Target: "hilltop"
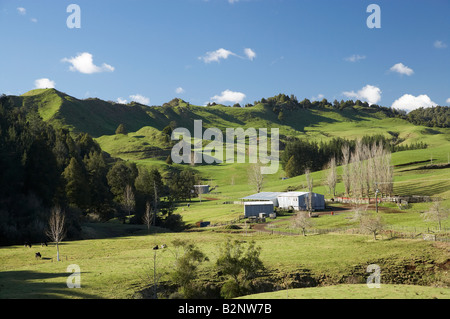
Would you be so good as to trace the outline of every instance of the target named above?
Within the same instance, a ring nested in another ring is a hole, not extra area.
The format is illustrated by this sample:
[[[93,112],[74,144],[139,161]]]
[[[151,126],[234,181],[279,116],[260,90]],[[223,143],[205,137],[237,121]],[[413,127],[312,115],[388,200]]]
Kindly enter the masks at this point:
[[[204,127],[216,127],[222,130],[229,127],[279,127],[283,134],[303,133],[307,127],[321,123],[354,122],[362,122],[374,119],[400,118],[416,125],[436,126],[443,128],[449,127],[449,107],[443,107],[420,109],[407,115],[401,111],[376,105],[369,105],[365,102],[351,100],[331,103],[325,99],[319,102],[306,100],[298,102],[296,97],[283,94],[267,99],[263,98],[259,101],[240,107],[239,103],[232,107],[214,103],[207,106],[196,106],[177,98],[160,106],[147,106],[134,102],[125,105],[111,101],[106,101],[96,98],[78,99],[55,89],[36,89],[19,96],[10,96],[15,105],[36,108],[43,119],[57,126],[64,126],[75,132],[84,132],[96,137],[107,135],[113,135],[119,124],[124,124],[129,132],[135,132],[146,126],[160,130],[172,123],[179,127],[192,128],[194,120],[203,120]],[[420,112],[428,114],[422,123],[420,119]]]
[[[300,102],[294,96],[280,95],[248,104],[244,107],[237,105],[232,107],[213,103],[206,106],[197,106],[177,98],[160,106],[147,106],[134,102],[125,105],[96,98],[79,99],[54,89],[36,89],[19,96],[9,96],[14,105],[37,110],[42,119],[56,127],[65,128],[74,133],[87,133],[97,139],[104,150],[115,156],[131,159],[143,159],[151,157],[166,156],[170,145],[167,137],[163,130],[168,127],[184,127],[192,131],[194,120],[202,120],[204,129],[215,127],[223,131],[227,128],[279,128],[282,144],[292,137],[305,138],[316,141],[327,141],[337,137],[353,139],[366,135],[381,134],[389,138],[396,137],[396,143],[403,145],[422,141],[434,146],[441,145],[448,131],[449,121],[449,107],[441,107],[417,110],[408,114],[400,111],[359,101],[335,101],[331,103],[325,100],[312,102],[306,99]],[[125,126],[128,134],[116,136],[115,132],[120,123]]]

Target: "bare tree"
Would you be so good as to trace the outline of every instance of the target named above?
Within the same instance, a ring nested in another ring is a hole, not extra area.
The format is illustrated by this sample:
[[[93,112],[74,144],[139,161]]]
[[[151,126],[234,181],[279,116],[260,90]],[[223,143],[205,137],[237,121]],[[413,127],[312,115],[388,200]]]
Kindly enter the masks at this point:
[[[264,177],[262,173],[261,172],[261,164],[259,163],[255,163],[250,166],[249,173],[249,184],[251,184],[257,192],[259,194],[262,190],[264,182]]]
[[[368,206],[365,206],[358,204],[355,203],[353,209],[353,215],[351,219],[352,221],[357,222],[360,224],[364,217],[365,216],[369,213],[367,213]]]
[[[151,206],[149,202],[147,200],[146,205],[146,207],[145,212],[143,217],[143,221],[144,223],[147,227],[148,232],[150,232],[150,228],[152,224],[152,219]]]
[[[385,228],[385,224],[381,217],[382,216],[373,216],[369,214],[365,214],[361,216],[360,222],[360,226],[363,232],[373,234],[374,240],[376,240],[376,235]]]
[[[292,226],[295,228],[298,228],[302,229],[303,236],[306,236],[306,229],[311,228],[313,225],[314,224],[311,218],[307,212],[299,212],[294,219],[293,222]]]
[[[131,212],[134,210],[135,206],[135,196],[132,188],[131,185],[127,185],[124,192],[124,201],[123,205],[128,214],[128,218],[130,218]]]
[[[351,155],[351,175],[352,193],[354,197],[358,197],[363,198],[365,191],[365,167],[363,161],[364,159],[363,148],[361,140],[357,140],[354,151]]]
[[[342,160],[343,172],[342,177],[345,189],[345,192],[348,197],[350,195],[351,187],[351,181],[350,160],[350,148],[348,144],[346,144],[341,148],[342,154]]]
[[[335,157],[333,157],[328,164],[328,168],[329,170],[326,181],[330,191],[334,198],[336,192],[337,176],[336,164],[336,160]]]
[[[423,214],[423,218],[427,221],[432,222],[437,222],[439,226],[439,231],[441,231],[441,223],[448,218],[450,213],[448,209],[443,208],[440,201],[435,201],[428,211]]]
[[[59,243],[61,243],[64,238],[66,234],[65,225],[65,214],[59,206],[55,206],[57,207],[52,208],[49,220],[49,227],[47,231],[46,230],[46,235],[56,244],[57,252],[57,261],[60,261],[59,254]]]
[[[309,169],[306,169],[305,171],[305,175],[307,184],[308,192],[308,196],[306,204],[306,208],[309,213],[310,215],[313,209],[312,201],[313,185],[313,178],[311,177],[311,173]]]

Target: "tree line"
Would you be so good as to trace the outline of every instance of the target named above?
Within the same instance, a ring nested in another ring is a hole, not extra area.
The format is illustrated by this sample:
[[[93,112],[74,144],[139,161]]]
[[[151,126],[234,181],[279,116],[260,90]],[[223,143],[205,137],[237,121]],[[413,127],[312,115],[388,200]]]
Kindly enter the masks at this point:
[[[423,149],[428,147],[427,143],[420,142],[404,145],[399,145],[403,140],[399,139],[398,134],[390,131],[391,138],[387,138],[383,135],[366,135],[359,139],[350,140],[338,137],[326,142],[321,141],[319,142],[296,138],[292,139],[286,143],[284,151],[280,158],[281,163],[283,168],[286,173],[287,177],[292,177],[304,174],[306,169],[313,171],[319,171],[325,168],[333,157],[338,164],[344,161],[344,155],[342,151],[346,146],[352,154],[359,146],[370,147],[376,144],[391,153],[400,151],[418,149]]]
[[[335,189],[339,179],[337,172],[337,166],[342,166],[342,171],[341,178],[344,185],[346,195],[358,198],[369,198],[377,192],[381,195],[391,195],[393,191],[393,168],[391,164],[391,150],[385,146],[381,140],[367,138],[353,141],[349,141],[342,139],[336,139],[326,144],[315,143],[302,140],[297,140],[286,145],[286,149],[282,157],[282,162],[285,172],[288,177],[292,177],[305,174],[308,178],[310,171],[318,171],[323,169],[327,169],[326,183],[332,195],[336,195]]]
[[[304,109],[315,108],[339,110],[352,109],[356,110],[361,109],[372,112],[381,112],[390,117],[400,118],[406,120],[415,125],[421,125],[429,127],[436,127],[445,128],[450,127],[450,106],[440,106],[424,108],[424,107],[416,109],[408,113],[406,111],[382,106],[375,104],[370,105],[367,102],[359,100],[334,100],[332,103],[325,98],[319,101],[312,101],[306,98],[301,101],[294,95],[279,94],[273,97],[263,98],[259,101],[255,101],[253,105],[262,104],[268,105],[282,122],[286,115],[286,111],[291,111],[297,109]],[[249,106],[254,106],[250,104]]]
[[[180,216],[173,213],[176,200],[185,200],[195,196],[191,191],[198,178],[193,169],[179,170],[172,167],[166,175],[170,178],[164,179],[159,169],[147,169],[132,163],[113,158],[103,151],[95,140],[86,133],[74,134],[63,128],[56,128],[42,120],[35,108],[15,107],[9,97],[1,96],[0,102],[0,244],[21,244],[25,241],[35,242],[46,241],[46,234],[51,208],[60,206],[65,212],[67,239],[77,239],[81,234],[81,225],[83,221],[90,220],[104,221],[115,217],[123,221],[129,216],[135,216],[128,220],[132,223],[141,223],[148,206],[154,215],[152,225],[167,227],[178,231],[185,226]]]

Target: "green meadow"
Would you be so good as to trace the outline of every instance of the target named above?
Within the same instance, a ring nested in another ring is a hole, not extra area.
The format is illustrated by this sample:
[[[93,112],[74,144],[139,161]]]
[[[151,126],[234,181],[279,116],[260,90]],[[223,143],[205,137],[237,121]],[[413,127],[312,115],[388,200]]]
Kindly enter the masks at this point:
[[[55,262],[55,247],[24,248],[20,246],[4,247],[0,249],[1,260],[0,275],[1,283],[0,298],[141,298],[140,291],[150,287],[152,281],[154,254],[157,254],[157,270],[162,276],[161,281],[167,280],[167,275],[173,268],[175,250],[170,244],[175,238],[188,240],[196,244],[210,259],[201,266],[201,272],[205,278],[220,280],[214,268],[214,263],[218,256],[218,247],[229,238],[249,241],[254,239],[261,248],[261,257],[268,272],[275,278],[280,279],[280,289],[282,289],[282,279],[299,273],[308,272],[313,278],[320,278],[325,286],[348,283],[356,276],[360,282],[367,277],[365,269],[369,264],[379,264],[382,270],[382,282],[392,280],[390,276],[394,273],[408,284],[416,283],[421,286],[434,285],[444,285],[448,277],[438,271],[448,260],[449,255],[445,248],[423,240],[371,240],[369,236],[357,235],[330,234],[311,236],[279,236],[247,234],[230,234],[212,231],[200,232],[166,233],[162,232],[148,234],[142,227],[131,236],[66,242],[61,247],[62,262]],[[66,283],[70,273],[66,267],[73,264],[79,265],[81,273],[81,289],[68,289]],[[305,296],[313,298],[333,298],[331,287],[316,288]],[[448,294],[442,294],[446,289],[429,287],[423,290],[422,297],[434,297],[449,298]],[[382,289],[391,297],[400,298],[404,297],[404,290],[388,285]],[[338,298],[353,298],[363,287],[350,285],[346,289],[349,294],[340,294]],[[154,252],[151,247],[158,244],[167,244],[168,248]],[[43,256],[43,260],[35,260],[31,253],[38,249]],[[416,265],[415,270],[406,275],[402,269],[408,265]],[[420,264],[425,260],[434,262],[432,266]]]
[[[239,203],[240,199],[256,192],[248,179],[250,164],[223,163],[214,165],[191,166],[201,177],[203,184],[210,184],[212,191],[190,201],[176,203],[176,211],[192,229],[177,233],[154,227],[148,232],[145,226],[124,224],[115,222],[83,224],[84,240],[63,242],[60,248],[62,261],[56,262],[56,249],[51,243],[47,248],[35,243],[31,249],[20,246],[0,247],[0,298],[55,298],[124,299],[146,297],[145,292],[152,287],[153,261],[157,259],[157,271],[161,276],[161,283],[166,283],[174,266],[175,250],[171,244],[176,238],[193,242],[210,260],[201,264],[199,281],[202,285],[211,282],[220,286],[225,281],[214,269],[220,246],[230,238],[248,242],[254,240],[261,249],[261,258],[266,269],[255,281],[255,285],[269,285],[273,290],[243,297],[262,299],[331,299],[335,298],[362,299],[367,298],[382,299],[449,298],[449,272],[450,242],[424,241],[421,236],[425,233],[437,234],[437,224],[423,220],[423,213],[429,210],[432,203],[411,203],[407,209],[399,209],[395,203],[381,203],[378,211],[388,228],[374,240],[372,236],[355,231],[359,226],[353,219],[353,208],[333,203],[327,212],[336,209],[336,214],[325,214],[314,219],[313,230],[330,229],[327,233],[311,232],[304,237],[290,227],[293,215],[282,216],[263,225],[269,232],[258,231],[238,218],[243,215],[243,205]],[[328,141],[335,137],[354,139],[371,134],[383,134],[388,137],[392,131],[403,140],[401,146],[424,141],[429,146],[425,149],[404,151],[392,154],[394,169],[394,194],[401,196],[421,195],[441,198],[443,208],[450,208],[450,168],[439,168],[427,165],[448,163],[450,150],[450,129],[418,126],[398,118],[389,118],[380,112],[372,113],[361,110],[301,109],[289,112],[281,123],[274,112],[261,104],[248,108],[235,108],[218,105],[209,107],[193,106],[180,100],[175,107],[145,108],[137,104],[119,105],[94,99],[77,100],[55,90],[35,90],[17,98],[20,105],[37,105],[40,116],[55,125],[91,134],[104,150],[111,155],[148,168],[157,167],[164,177],[170,168],[165,161],[172,145],[161,131],[174,120],[179,127],[192,128],[192,119],[201,119],[205,128],[279,128],[281,136],[295,136],[317,141]],[[281,166],[276,174],[265,176],[263,191],[306,190],[306,179],[304,175],[286,179]],[[365,283],[368,275],[366,267],[375,263],[381,267],[381,289],[369,289]],[[327,169],[311,173],[314,180],[314,192],[324,194],[328,200],[332,197],[326,184]],[[81,289],[67,289],[68,265],[79,265],[81,272]],[[389,230],[418,234],[414,237],[401,238],[390,235]],[[125,123],[129,134],[114,134],[118,123]],[[442,223],[444,237],[449,237],[450,223],[449,218]],[[210,221],[213,227],[200,228],[194,227],[198,221]],[[343,182],[339,178],[336,190],[337,194],[344,194]],[[167,249],[155,251],[151,247],[167,244]],[[271,234],[270,230],[298,234],[294,235]],[[236,223],[238,229],[226,228],[229,223]],[[35,259],[34,253],[40,251],[43,259]],[[374,207],[367,207],[368,212],[374,212]],[[305,288],[305,282],[314,283]]]

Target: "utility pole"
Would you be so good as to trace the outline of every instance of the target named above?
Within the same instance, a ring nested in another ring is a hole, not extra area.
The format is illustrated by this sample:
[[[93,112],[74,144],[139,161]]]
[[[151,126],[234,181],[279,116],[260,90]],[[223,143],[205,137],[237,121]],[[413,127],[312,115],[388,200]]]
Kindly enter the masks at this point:
[[[153,271],[154,287],[154,299],[157,299],[157,282],[156,265],[156,251],[158,250],[154,250],[154,260]]]
[[[155,226],[157,210],[157,199],[158,201],[157,197],[158,195],[157,191],[156,182],[154,179],[153,183],[154,181],[154,207],[153,222],[153,226]]]

